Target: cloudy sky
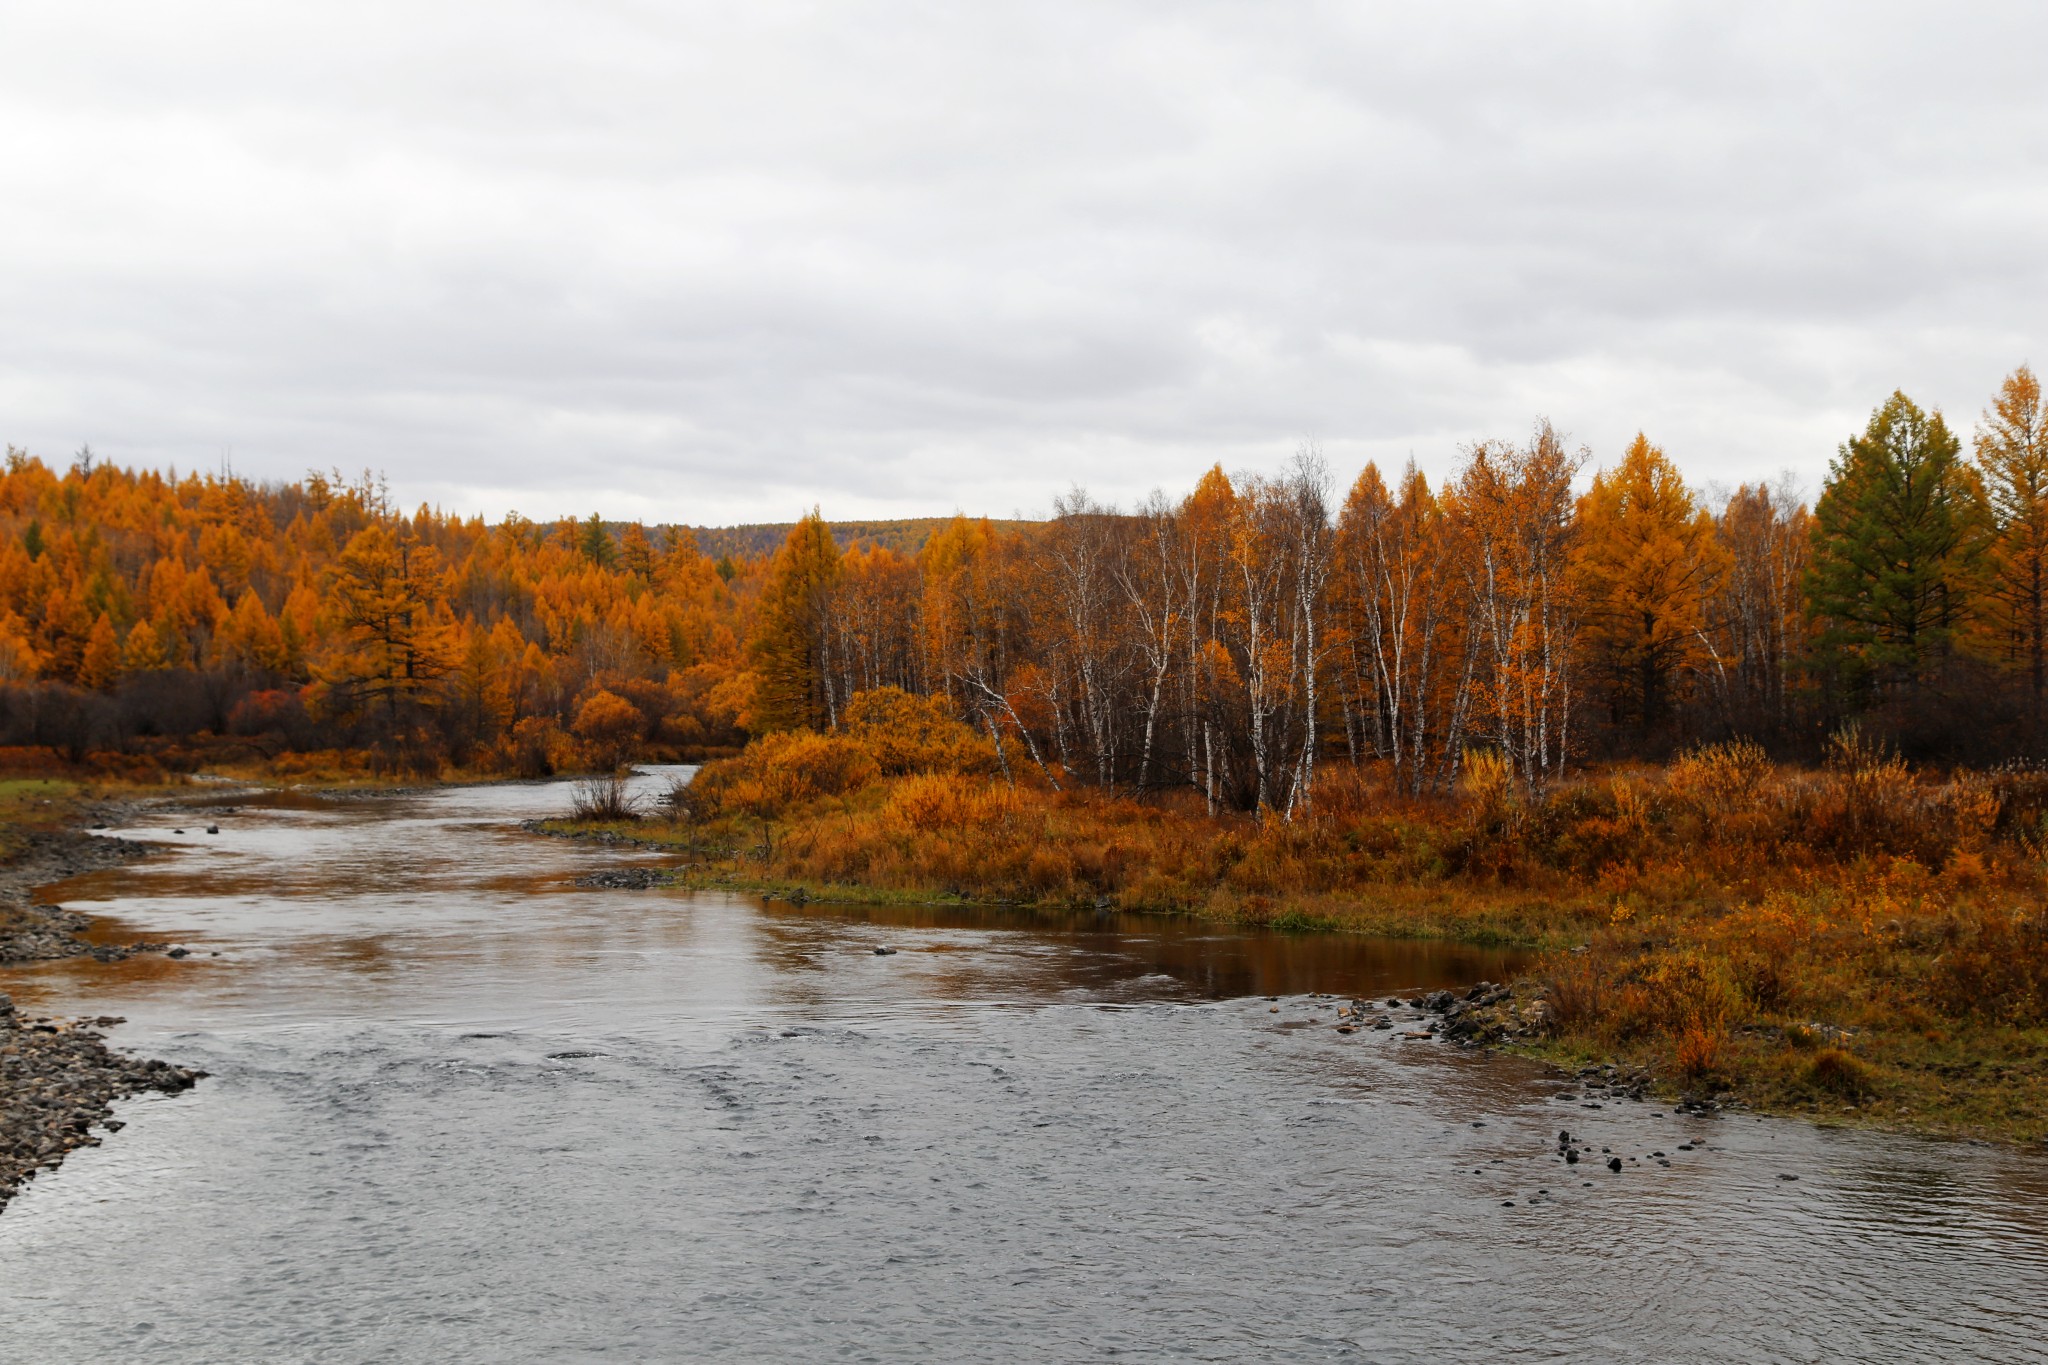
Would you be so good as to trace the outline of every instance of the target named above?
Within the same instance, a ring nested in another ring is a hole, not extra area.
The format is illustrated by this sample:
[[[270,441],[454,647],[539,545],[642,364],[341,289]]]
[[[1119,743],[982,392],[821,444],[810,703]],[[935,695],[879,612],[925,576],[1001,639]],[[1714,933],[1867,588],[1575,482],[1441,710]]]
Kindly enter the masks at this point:
[[[604,3],[0,3],[0,438],[61,462],[86,441],[103,459],[291,478],[310,468],[382,469],[399,497],[488,515],[586,513],[703,523],[787,519],[814,502],[841,517],[1042,510],[1072,482],[1107,500],[1185,489],[1206,465],[1269,471],[1313,440],[1345,483],[1368,458],[1446,471],[1474,438],[1521,435],[1542,414],[1607,460],[1641,427],[1703,485],[1792,472],[1816,484],[1834,447],[1895,386],[1969,427],[2004,372],[2048,356],[2048,11],[2038,5],[1065,3]]]

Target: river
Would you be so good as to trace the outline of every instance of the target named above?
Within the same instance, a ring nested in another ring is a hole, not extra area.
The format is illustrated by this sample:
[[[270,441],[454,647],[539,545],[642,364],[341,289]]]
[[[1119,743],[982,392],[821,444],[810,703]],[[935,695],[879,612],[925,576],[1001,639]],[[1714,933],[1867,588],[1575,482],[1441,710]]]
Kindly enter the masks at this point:
[[[172,940],[194,953],[0,971],[0,989],[43,1012],[127,1015],[115,1044],[213,1073],[192,1092],[123,1102],[124,1131],[41,1176],[0,1217],[0,1361],[1229,1360],[2017,1361],[2048,1358],[2048,1159],[1989,1148],[1607,1101],[1523,1062],[1374,1030],[1338,1034],[1330,994],[1384,996],[1504,974],[1501,953],[1355,938],[1248,932],[1162,919],[929,908],[795,907],[736,894],[579,889],[575,877],[647,856],[524,834],[518,820],[567,810],[564,783],[359,797],[226,798],[217,814],[158,811],[124,834],[165,844],[165,855],[63,885],[60,899],[103,916],[100,938]],[[1622,1172],[1557,1159],[1562,1129],[1624,1158]]]

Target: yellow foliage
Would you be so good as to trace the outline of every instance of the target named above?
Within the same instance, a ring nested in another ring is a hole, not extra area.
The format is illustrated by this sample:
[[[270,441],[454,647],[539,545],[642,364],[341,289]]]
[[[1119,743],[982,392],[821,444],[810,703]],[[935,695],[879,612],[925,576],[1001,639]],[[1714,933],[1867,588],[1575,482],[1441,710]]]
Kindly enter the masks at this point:
[[[844,734],[864,747],[885,776],[918,773],[992,773],[997,767],[993,744],[951,715],[940,697],[918,697],[892,686],[858,693],[846,704]]]

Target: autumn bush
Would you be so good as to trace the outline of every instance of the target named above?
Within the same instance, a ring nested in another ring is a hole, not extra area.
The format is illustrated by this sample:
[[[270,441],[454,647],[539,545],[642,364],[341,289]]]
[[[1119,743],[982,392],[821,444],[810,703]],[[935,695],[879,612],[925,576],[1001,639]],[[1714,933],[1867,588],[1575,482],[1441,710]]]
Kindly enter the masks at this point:
[[[626,699],[607,689],[599,688],[589,694],[578,707],[571,729],[582,742],[590,766],[609,772],[627,760],[645,736],[647,722],[640,709]]]
[[[740,756],[705,765],[687,790],[687,815],[700,821],[732,816],[774,818],[820,798],[841,796],[868,786],[880,776],[880,768],[866,746],[847,737],[788,730],[754,740]]]
[[[999,766],[992,742],[954,717],[942,697],[919,697],[892,686],[860,692],[847,703],[842,733],[867,751],[882,775],[934,774],[992,774]]]
[[[1944,947],[1929,983],[1928,999],[1946,1015],[1987,1019],[2019,1025],[2048,1024],[2048,928],[2039,917],[1989,911],[1945,924]]]

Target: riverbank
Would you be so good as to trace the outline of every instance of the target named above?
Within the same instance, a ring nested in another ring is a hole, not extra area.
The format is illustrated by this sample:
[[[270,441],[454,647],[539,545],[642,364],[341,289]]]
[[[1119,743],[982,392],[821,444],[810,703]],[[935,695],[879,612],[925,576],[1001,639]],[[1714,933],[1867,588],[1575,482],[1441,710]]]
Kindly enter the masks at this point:
[[[190,1088],[204,1073],[111,1050],[101,1031],[124,1021],[112,1016],[72,1019],[24,1015],[0,992],[0,1210],[39,1170],[56,1168],[69,1152],[101,1141],[91,1130],[118,1131],[122,1124],[111,1117],[114,1101],[146,1091],[174,1093]],[[122,946],[91,943],[81,937],[91,917],[36,897],[38,889],[66,878],[147,856],[148,845],[86,832],[85,826],[111,824],[134,808],[135,796],[106,796],[62,780],[18,779],[0,783],[0,966],[89,955],[107,962],[139,952],[177,952],[169,944],[143,942]]]
[[[1534,964],[1513,983],[1513,1000],[1535,1011],[1542,1027],[1492,1041],[1568,1067],[1612,1064],[1650,1075],[1659,1095],[1722,1100],[1828,1123],[2040,1145],[2048,1139],[2048,775],[2026,769],[1922,775],[1849,739],[1822,770],[1779,770],[1750,745],[1695,751],[1666,768],[1594,772],[1531,795],[1480,762],[1458,794],[1425,800],[1399,796],[1368,770],[1336,769],[1294,819],[1207,812],[1185,792],[1145,799],[1003,779],[955,733],[907,755],[901,726],[871,734],[771,736],[737,760],[706,767],[667,818],[541,822],[541,831],[667,850],[678,884],[820,900],[945,902],[1157,913],[1292,931],[1328,930],[1534,949]]]

